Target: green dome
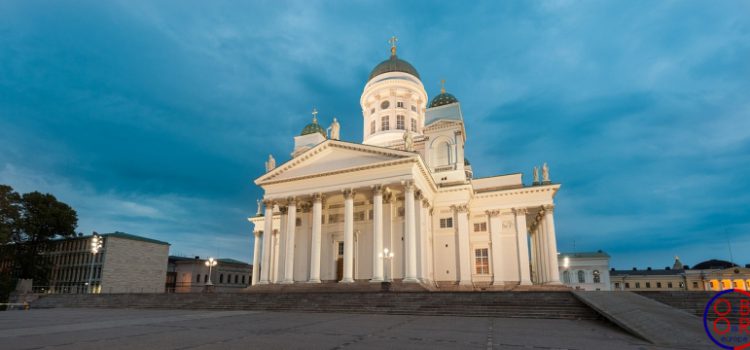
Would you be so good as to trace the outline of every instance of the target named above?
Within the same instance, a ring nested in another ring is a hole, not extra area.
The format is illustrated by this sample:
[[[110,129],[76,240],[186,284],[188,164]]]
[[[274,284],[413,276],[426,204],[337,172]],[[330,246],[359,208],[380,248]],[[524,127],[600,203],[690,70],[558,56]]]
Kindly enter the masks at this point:
[[[326,133],[325,129],[322,127],[317,123],[317,119],[313,119],[313,122],[305,126],[304,128],[300,134],[301,136],[311,134],[318,132],[322,134],[325,138],[327,136]]]
[[[446,105],[455,103],[459,102],[455,96],[446,92],[442,92],[442,93],[433,98],[429,106],[431,108]]]
[[[390,72],[402,72],[410,74],[418,78],[419,79],[420,77],[417,71],[411,64],[406,61],[400,59],[394,54],[388,59],[382,62],[375,67],[371,72],[368,80],[370,80],[378,75]]]

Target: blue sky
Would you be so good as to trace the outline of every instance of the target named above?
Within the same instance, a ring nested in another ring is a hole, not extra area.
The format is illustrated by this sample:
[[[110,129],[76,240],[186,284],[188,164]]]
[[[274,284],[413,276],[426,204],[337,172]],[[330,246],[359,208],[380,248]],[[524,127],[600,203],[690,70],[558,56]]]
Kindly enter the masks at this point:
[[[371,68],[388,56],[388,37],[399,36],[399,55],[417,68],[431,97],[438,93],[441,78],[462,103],[468,136],[466,152],[478,177],[522,171],[529,182],[532,167],[548,161],[553,181],[564,184],[557,197],[556,224],[560,251],[603,249],[612,255],[612,266],[619,268],[671,265],[674,254],[690,265],[709,258],[729,259],[728,239],[737,262],[750,264],[750,193],[746,190],[750,169],[750,1],[510,1],[469,4],[464,2],[338,2],[104,1],[23,1],[0,1],[0,181],[22,192],[37,190],[53,193],[79,211],[79,232],[123,231],[172,242],[172,254],[219,256],[251,261],[252,233],[246,218],[254,214],[260,191],[251,182],[263,172],[263,160],[272,152],[281,163],[289,158],[294,137],[310,119],[310,110],[316,105],[325,125],[336,115],[342,125],[342,139],[360,142],[362,126],[359,97]]]

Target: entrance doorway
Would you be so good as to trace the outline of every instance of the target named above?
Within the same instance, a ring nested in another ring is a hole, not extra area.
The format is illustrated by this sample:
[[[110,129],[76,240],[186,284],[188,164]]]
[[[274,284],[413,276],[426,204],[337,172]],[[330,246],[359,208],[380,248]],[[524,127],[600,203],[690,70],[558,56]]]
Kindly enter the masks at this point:
[[[336,260],[336,280],[340,282],[343,278],[343,271],[344,249],[344,242],[342,241],[337,241],[336,244],[337,257]]]

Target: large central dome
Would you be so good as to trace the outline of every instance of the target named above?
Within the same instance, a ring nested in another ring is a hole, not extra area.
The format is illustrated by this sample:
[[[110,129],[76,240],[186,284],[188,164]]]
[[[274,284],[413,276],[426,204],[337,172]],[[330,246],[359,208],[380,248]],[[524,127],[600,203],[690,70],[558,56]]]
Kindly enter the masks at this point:
[[[420,77],[416,69],[408,62],[404,60],[400,59],[394,54],[389,57],[390,58],[382,62],[375,67],[371,72],[369,76],[368,80],[370,80],[378,75],[390,72],[402,72],[410,74],[418,78],[419,79]]]

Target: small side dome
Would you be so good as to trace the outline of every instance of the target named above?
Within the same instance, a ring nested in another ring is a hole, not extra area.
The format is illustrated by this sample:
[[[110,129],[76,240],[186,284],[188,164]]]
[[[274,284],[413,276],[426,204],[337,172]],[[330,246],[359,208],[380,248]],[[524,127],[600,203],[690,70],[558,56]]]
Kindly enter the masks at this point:
[[[300,136],[302,136],[315,133],[317,132],[321,134],[325,137],[327,136],[324,128],[318,124],[317,119],[316,117],[313,117],[313,122],[305,126],[300,134]]]
[[[451,94],[446,92],[445,85],[445,80],[440,81],[442,85],[441,89],[441,93],[433,98],[429,106],[429,108],[437,107],[451,104],[459,102],[457,98]]]

